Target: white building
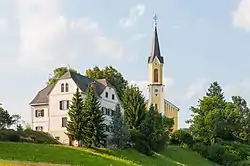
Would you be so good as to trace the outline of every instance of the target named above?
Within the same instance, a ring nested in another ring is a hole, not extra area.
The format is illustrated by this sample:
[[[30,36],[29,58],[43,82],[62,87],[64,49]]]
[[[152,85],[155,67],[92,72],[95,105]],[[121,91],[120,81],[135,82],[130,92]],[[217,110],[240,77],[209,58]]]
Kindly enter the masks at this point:
[[[112,137],[110,123],[112,114],[115,109],[116,105],[119,101],[115,88],[106,81],[106,79],[96,80],[87,77],[75,72],[68,71],[60,78],[58,80],[54,85],[50,85],[39,91],[35,97],[30,103],[32,115],[32,126],[33,130],[37,130],[47,132],[61,142],[65,144],[69,144],[69,137],[65,134],[66,128],[66,123],[69,119],[68,112],[69,106],[72,99],[73,95],[76,92],[77,86],[82,93],[84,100],[86,89],[90,86],[94,86],[96,94],[100,101],[101,105],[101,110],[104,112],[106,128],[105,126],[106,134],[108,135],[107,140],[108,140]]]

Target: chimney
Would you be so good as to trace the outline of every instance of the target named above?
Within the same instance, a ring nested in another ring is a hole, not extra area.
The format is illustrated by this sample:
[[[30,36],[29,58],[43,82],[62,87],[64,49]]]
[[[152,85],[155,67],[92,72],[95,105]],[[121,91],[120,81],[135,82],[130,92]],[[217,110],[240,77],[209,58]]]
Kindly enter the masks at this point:
[[[96,89],[96,81],[94,81],[91,83],[91,87],[94,89]]]

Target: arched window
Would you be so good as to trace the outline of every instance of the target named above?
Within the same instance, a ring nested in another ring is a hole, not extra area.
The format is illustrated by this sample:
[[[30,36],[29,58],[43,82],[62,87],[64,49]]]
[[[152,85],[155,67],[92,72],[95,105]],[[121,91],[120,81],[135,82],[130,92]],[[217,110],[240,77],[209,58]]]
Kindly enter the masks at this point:
[[[64,84],[61,84],[61,92],[64,92]]]
[[[158,82],[158,69],[154,69],[154,82]]]
[[[69,86],[67,82],[65,85],[65,92],[68,92],[69,90]]]

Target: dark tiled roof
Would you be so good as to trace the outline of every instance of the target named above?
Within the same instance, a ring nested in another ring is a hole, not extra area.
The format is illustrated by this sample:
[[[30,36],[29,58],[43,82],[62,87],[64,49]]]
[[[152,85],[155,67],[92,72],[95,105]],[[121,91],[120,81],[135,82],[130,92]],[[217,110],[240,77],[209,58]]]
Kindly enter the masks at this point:
[[[98,97],[102,94],[106,87],[107,86],[114,87],[111,85],[106,81],[103,81],[106,79],[102,79],[102,81],[95,81],[95,80],[82,75],[76,72],[72,71],[67,71],[63,76],[59,78],[59,80],[64,79],[72,78],[82,92],[85,93],[88,87],[93,83],[97,84],[95,85],[96,89],[95,92]],[[44,104],[48,103],[48,96],[52,89],[53,89],[54,85],[50,85],[38,92],[38,93],[34,99],[30,102],[31,106],[33,104]]]
[[[54,86],[55,85],[50,85],[46,87],[38,92],[36,96],[30,103],[31,104],[47,104],[49,100],[48,98],[48,94],[50,93]]]
[[[148,63],[152,63],[155,57],[157,57],[162,64],[164,63],[164,59],[161,55],[160,49],[158,35],[157,28],[155,25],[154,39],[153,37],[152,50],[151,55],[152,56],[148,57]]]

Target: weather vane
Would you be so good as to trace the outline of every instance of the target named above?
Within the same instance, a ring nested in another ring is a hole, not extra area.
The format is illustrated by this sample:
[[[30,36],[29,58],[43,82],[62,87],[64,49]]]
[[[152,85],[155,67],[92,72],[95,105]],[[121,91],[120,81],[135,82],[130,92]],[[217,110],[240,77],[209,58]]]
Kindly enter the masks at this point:
[[[154,20],[154,24],[156,27],[157,23],[157,15],[155,14],[153,18]]]

